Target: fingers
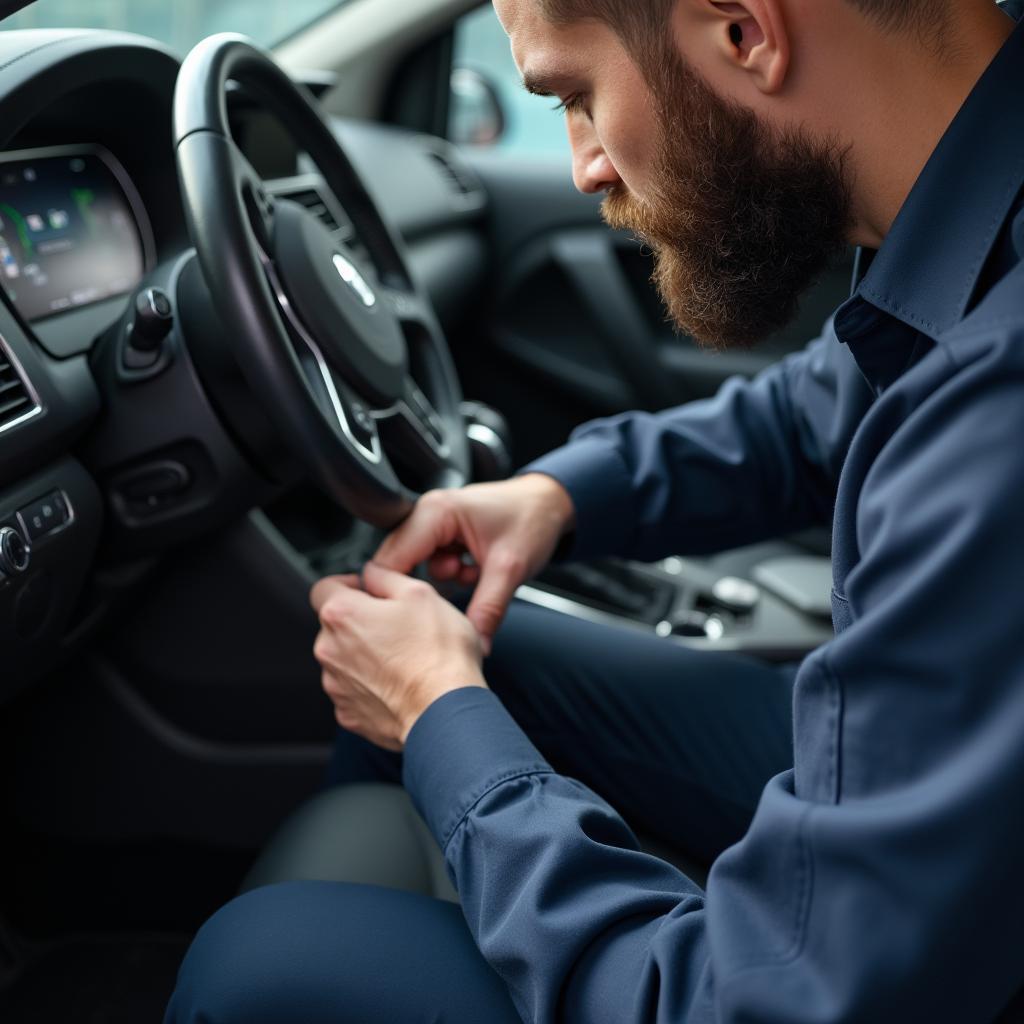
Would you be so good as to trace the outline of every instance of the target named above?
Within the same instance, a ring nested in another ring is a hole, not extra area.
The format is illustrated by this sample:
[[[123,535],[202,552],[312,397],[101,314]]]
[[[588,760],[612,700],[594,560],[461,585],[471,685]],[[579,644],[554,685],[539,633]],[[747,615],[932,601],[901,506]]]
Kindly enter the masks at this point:
[[[463,565],[458,572],[458,581],[461,585],[466,587],[475,586],[478,582],[480,578],[480,570],[478,566],[474,565]]]
[[[359,577],[352,575],[344,576],[330,576],[320,580],[312,588],[310,594],[310,602],[313,609],[318,615],[326,602],[334,595],[343,590],[360,589]]]
[[[372,560],[364,566],[362,578],[368,594],[376,598],[393,599],[427,590],[432,591],[428,584],[398,572],[381,566]]]
[[[432,556],[428,562],[428,570],[432,578],[440,582],[449,582],[459,578],[463,565],[461,552],[449,549]]]
[[[516,590],[526,577],[526,567],[522,558],[516,554],[496,550],[480,569],[480,578],[466,613],[484,642],[485,653],[489,653],[491,640],[497,631]]]
[[[444,497],[434,492],[423,496],[408,519],[384,540],[374,557],[374,562],[383,567],[406,575],[417,565],[429,558],[436,552],[449,546],[457,539],[458,529],[457,520]]]
[[[369,561],[364,567],[361,576],[351,575],[326,577],[314,585],[310,594],[311,605],[323,623],[337,626],[343,617],[361,601],[365,601],[369,598],[393,599],[424,591],[433,592],[429,585],[421,581],[384,568]]]
[[[479,579],[480,573],[479,567],[475,563],[466,560],[470,557],[465,549],[456,545],[435,554],[428,562],[427,566],[430,576],[439,583],[455,582],[464,587],[475,586]]]

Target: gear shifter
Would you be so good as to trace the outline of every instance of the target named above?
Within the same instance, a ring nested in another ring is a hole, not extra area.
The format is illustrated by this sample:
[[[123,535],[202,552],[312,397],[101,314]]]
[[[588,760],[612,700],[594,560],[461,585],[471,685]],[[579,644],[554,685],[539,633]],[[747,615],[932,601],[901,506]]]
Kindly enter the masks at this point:
[[[474,482],[485,482],[505,479],[511,474],[513,466],[510,450],[510,429],[506,420],[498,411],[480,402],[462,402],[460,409],[465,420],[472,460],[472,478]]]

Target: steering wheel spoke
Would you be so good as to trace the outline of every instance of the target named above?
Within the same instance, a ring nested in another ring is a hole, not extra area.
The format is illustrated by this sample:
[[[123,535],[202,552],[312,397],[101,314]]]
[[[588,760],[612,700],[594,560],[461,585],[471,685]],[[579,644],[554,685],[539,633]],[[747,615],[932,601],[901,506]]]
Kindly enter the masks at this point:
[[[354,454],[374,467],[387,467],[387,462],[376,420],[367,405],[352,392],[331,368],[314,344],[297,350],[297,355],[311,393],[322,414],[341,439]]]
[[[413,474],[424,488],[444,485],[446,477],[455,470],[452,447],[449,440],[450,433],[430,401],[412,378],[407,377],[401,398],[389,409],[377,415],[377,423],[386,448],[407,471]]]

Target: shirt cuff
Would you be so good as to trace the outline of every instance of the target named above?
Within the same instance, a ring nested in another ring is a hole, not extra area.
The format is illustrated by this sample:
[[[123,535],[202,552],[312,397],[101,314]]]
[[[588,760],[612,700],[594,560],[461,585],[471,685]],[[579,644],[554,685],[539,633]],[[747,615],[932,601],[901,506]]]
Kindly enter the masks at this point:
[[[567,560],[584,560],[617,554],[628,548],[628,540],[634,525],[632,505],[632,483],[627,466],[615,447],[602,440],[585,438],[573,442],[535,461],[522,469],[518,475],[537,472],[545,474],[558,481],[569,492],[576,514],[576,529],[567,547],[559,550],[559,555]]]
[[[404,753],[403,782],[414,803],[443,849],[460,824],[484,795],[505,781],[526,775],[554,773],[550,767],[491,691],[478,687],[465,687],[448,693],[436,701],[420,716],[407,737]]]

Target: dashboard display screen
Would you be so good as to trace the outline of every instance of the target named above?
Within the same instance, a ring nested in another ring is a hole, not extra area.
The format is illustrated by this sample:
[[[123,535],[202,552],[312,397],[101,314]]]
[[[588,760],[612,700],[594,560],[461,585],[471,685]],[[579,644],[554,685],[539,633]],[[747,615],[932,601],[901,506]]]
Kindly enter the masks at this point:
[[[140,281],[145,268],[147,251],[136,211],[125,190],[132,187],[110,157],[97,148],[62,148],[0,155],[0,280],[22,317],[31,322],[128,292]]]

